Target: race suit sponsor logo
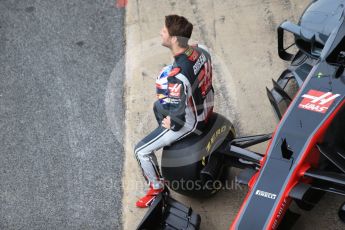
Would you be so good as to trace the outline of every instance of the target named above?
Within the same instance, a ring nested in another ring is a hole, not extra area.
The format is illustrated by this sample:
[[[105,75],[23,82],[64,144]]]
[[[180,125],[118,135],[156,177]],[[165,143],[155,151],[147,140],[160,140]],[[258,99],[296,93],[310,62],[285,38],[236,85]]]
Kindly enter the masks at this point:
[[[188,58],[189,60],[194,62],[195,61],[196,61],[199,55],[199,54],[195,49],[190,56]]]
[[[180,97],[181,85],[182,84],[169,84],[169,96],[173,97],[178,98]]]
[[[255,195],[260,196],[271,199],[274,199],[272,200],[276,199],[276,196],[278,195],[271,193],[259,190],[256,190]]]
[[[206,60],[206,58],[204,54],[201,54],[198,59],[196,63],[194,64],[193,69],[194,70],[194,74],[197,75],[197,74],[200,70],[203,65],[205,64]]]
[[[191,47],[189,47],[185,52],[186,55],[189,56],[192,54],[194,49]]]
[[[299,104],[299,108],[321,113],[325,113],[332,104],[333,102],[340,94],[333,94],[330,92],[323,92],[315,90],[308,90],[310,91],[306,94],[302,95],[303,99],[301,103]]]

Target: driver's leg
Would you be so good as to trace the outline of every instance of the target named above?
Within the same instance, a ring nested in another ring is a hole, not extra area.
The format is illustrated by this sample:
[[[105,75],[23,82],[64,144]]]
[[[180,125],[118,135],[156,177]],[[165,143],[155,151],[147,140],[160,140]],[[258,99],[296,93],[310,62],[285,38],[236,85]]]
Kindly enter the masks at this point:
[[[134,151],[135,152],[135,156],[138,162],[138,163],[142,170],[143,175],[147,182],[149,182],[150,186],[155,189],[159,189],[163,187],[163,183],[161,181],[161,176],[159,170],[156,156],[153,152],[157,149],[152,149],[152,151],[140,151],[144,148],[150,144],[155,138],[159,137],[168,131],[162,127],[158,127],[137,144]]]
[[[137,144],[135,148],[135,155],[142,170],[143,174],[146,179],[150,184],[151,189],[145,197],[141,198],[142,202],[137,202],[137,206],[142,207],[146,207],[149,205],[149,201],[154,200],[152,196],[157,194],[163,190],[164,184],[162,181],[158,166],[156,157],[154,151],[159,149],[172,143],[177,140],[181,137],[186,135],[192,131],[184,127],[180,130],[176,132],[162,127],[158,127]]]

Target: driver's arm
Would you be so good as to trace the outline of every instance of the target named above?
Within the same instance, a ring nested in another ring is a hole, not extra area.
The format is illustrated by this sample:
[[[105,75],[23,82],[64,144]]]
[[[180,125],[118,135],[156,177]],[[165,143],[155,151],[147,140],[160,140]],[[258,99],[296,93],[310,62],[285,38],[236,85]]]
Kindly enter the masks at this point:
[[[183,82],[178,79],[174,76],[169,76],[168,79],[168,86],[169,108],[169,115],[171,119],[170,129],[174,131],[178,131],[179,130],[184,126],[185,122],[186,96],[186,87],[183,83]]]

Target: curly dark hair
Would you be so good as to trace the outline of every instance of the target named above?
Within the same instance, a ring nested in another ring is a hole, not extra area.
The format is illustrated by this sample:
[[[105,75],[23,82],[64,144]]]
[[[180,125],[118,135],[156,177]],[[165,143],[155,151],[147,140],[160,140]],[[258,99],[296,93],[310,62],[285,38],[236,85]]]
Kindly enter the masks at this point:
[[[193,26],[185,17],[176,15],[169,15],[165,16],[165,25],[168,31],[170,36],[176,36],[179,46],[184,48],[188,46],[188,41],[190,38],[192,33],[193,27]]]

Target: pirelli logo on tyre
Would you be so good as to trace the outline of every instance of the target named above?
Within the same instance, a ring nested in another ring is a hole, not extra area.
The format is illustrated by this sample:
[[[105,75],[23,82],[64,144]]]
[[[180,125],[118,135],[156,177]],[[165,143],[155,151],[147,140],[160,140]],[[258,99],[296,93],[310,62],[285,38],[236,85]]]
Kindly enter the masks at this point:
[[[325,92],[314,90],[309,90],[307,94],[302,95],[303,100],[301,102],[298,107],[303,109],[312,111],[314,112],[325,113],[332,104],[336,98],[340,96],[340,94],[333,94],[330,92]]]

